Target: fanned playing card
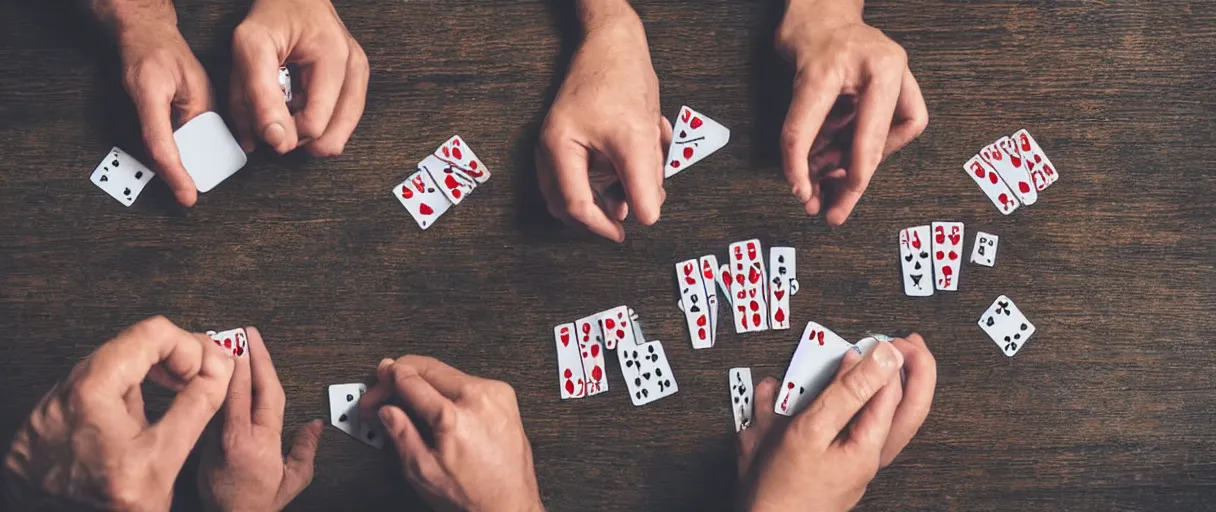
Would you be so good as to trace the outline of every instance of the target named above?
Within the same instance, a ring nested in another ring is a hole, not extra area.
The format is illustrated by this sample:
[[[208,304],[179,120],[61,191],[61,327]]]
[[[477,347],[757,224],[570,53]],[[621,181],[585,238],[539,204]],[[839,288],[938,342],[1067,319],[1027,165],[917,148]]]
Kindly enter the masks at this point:
[[[659,341],[652,341],[629,348],[619,346],[617,352],[620,368],[630,394],[631,401],[636,406],[641,406],[671,395],[679,390],[667,358]]]
[[[395,186],[392,191],[393,196],[405,207],[423,230],[433,225],[436,220],[452,207],[452,203],[438,188],[425,170],[418,170],[403,182]]]
[[[971,254],[970,262],[989,267],[993,267],[995,263],[995,259],[999,238],[998,236],[983,232],[977,232],[975,240],[973,244],[973,250]]]
[[[632,311],[626,306],[622,305],[599,314],[599,327],[603,333],[604,345],[607,350],[616,350],[618,346],[633,346],[644,341],[637,338],[638,330],[631,315]]]
[[[732,368],[729,372],[729,378],[732,414],[734,418],[736,432],[740,432],[751,425],[754,411],[754,390],[752,376],[750,368]]]
[[[982,316],[978,322],[980,327],[1001,349],[1005,355],[1011,357],[1017,353],[1034,333],[1036,329],[1028,320],[1016,305],[1006,295],[1000,295]]]
[[[1010,189],[991,166],[986,163],[980,156],[976,154],[964,166],[965,171],[979,186],[986,195],[1002,214],[1008,215],[1017,209],[1020,205]]]
[[[784,330],[790,328],[790,297],[799,291],[799,284],[796,277],[796,253],[794,248],[790,247],[770,247],[769,284],[768,302],[770,317],[770,327],[775,330]]]
[[[669,178],[686,169],[725,146],[729,142],[730,132],[726,127],[687,106],[683,106],[673,129],[673,139],[669,149],[665,171],[665,178]]]
[[[732,282],[730,283],[732,299],[732,309],[737,333],[764,331],[768,329],[767,278],[763,260],[763,251],[759,240],[754,239],[734,243],[729,246],[729,260]]]
[[[383,448],[387,433],[378,419],[372,419],[364,420],[359,417],[358,408],[359,399],[366,390],[365,384],[359,383],[329,385],[328,389],[331,423],[340,430],[368,445],[378,448]]]
[[[452,165],[478,184],[484,183],[490,179],[490,172],[464,140],[457,134],[443,144],[435,151],[434,156]]]
[[[210,338],[219,346],[224,349],[231,352],[234,357],[239,357],[247,354],[248,340],[246,331],[242,328],[238,328],[221,332],[209,331],[207,333]]]
[[[247,163],[247,156],[228,129],[221,117],[215,112],[205,112],[191,120],[174,132],[174,137],[183,167],[194,181],[198,191],[206,193],[241,169]]]
[[[705,287],[698,259],[691,259],[676,264],[677,283],[680,291],[681,298],[677,304],[685,317],[689,332],[691,342],[694,349],[712,348],[713,344],[711,333],[712,324]]]
[[[278,82],[285,97],[285,102],[290,103],[293,99],[292,83],[289,69],[285,66],[280,66],[278,73]]]
[[[779,389],[774,411],[785,416],[794,416],[803,409],[830,384],[839,368],[840,362],[847,351],[856,349],[849,343],[828,329],[814,322],[808,322]]]
[[[932,255],[936,289],[943,291],[956,291],[958,287],[959,276],[961,269],[961,255],[963,243],[964,225],[960,222],[932,222]]]
[[[1026,130],[1022,129],[1015,133],[1012,137],[1015,147],[1020,153],[1026,168],[1029,173],[1037,191],[1041,192],[1059,179],[1058,172],[1036,141]]]
[[[113,147],[92,173],[90,180],[105,192],[125,206],[131,206],[153,176],[153,172],[136,159],[117,147]]]
[[[604,354],[603,333],[599,319],[600,313],[574,321],[575,328],[582,365],[586,389],[586,396],[591,396],[608,391],[608,381],[604,364]]]
[[[982,149],[979,154],[983,161],[996,171],[999,176],[1021,202],[1028,206],[1033,205],[1037,200],[1037,191],[1033,184],[1029,171],[1025,166],[1021,154],[1010,137],[1004,137]]]
[[[900,259],[905,295],[913,297],[933,296],[935,288],[933,283],[932,266],[930,259],[930,225],[922,225],[901,230],[899,237]]]
[[[458,205],[476,188],[477,182],[455,166],[433,155],[429,155],[417,164],[418,168],[427,172],[442,194],[454,205]]]
[[[731,284],[733,281],[730,264],[728,263],[720,266],[715,276],[715,280],[722,294],[731,310],[733,310],[734,300],[731,290]]]
[[[557,356],[560,392],[562,399],[577,398],[583,397],[587,391],[584,378],[584,370],[574,323],[567,323],[555,327],[554,332]]]

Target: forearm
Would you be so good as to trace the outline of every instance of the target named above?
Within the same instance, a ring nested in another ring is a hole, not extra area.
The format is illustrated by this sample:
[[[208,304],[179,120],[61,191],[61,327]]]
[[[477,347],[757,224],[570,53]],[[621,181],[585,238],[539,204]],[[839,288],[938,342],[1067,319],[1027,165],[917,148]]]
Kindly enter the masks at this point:
[[[611,26],[619,26],[642,29],[641,21],[627,0],[577,0],[577,11],[579,21],[585,33],[601,28]]]
[[[116,36],[132,28],[137,27],[151,21],[165,22],[176,26],[177,19],[172,0],[85,0],[87,5],[94,17],[109,33]]]

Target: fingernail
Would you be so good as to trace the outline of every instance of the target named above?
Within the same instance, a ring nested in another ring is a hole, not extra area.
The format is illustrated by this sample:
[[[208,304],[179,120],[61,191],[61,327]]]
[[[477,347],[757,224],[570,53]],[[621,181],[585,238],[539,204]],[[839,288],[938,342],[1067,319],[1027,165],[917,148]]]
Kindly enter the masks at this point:
[[[277,149],[285,142],[286,132],[282,125],[276,122],[269,125],[263,130],[263,138],[268,144]]]
[[[387,366],[393,364],[394,360],[390,358],[383,358],[378,364],[377,368],[378,370],[382,369]]]
[[[874,351],[874,355],[877,362],[884,368],[892,366],[902,366],[903,360],[902,354],[892,345],[888,344],[879,344]]]
[[[250,140],[246,139],[242,139],[241,144],[242,150],[246,153],[252,153],[255,149],[254,143]]]
[[[378,416],[383,424],[387,427],[390,425],[391,419],[391,415],[387,407],[381,407],[378,412]]]

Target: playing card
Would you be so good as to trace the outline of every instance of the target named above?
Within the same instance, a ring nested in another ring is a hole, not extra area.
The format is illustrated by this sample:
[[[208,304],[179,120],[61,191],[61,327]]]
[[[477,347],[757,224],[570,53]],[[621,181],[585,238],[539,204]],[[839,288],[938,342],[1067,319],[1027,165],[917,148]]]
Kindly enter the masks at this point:
[[[214,112],[204,112],[173,132],[182,164],[195,183],[197,191],[206,193],[241,169],[247,163],[247,157],[219,115]]]
[[[1015,133],[1012,137],[1016,148],[1020,153],[1023,159],[1024,165],[1029,173],[1037,191],[1041,192],[1059,179],[1058,172],[1041,148],[1027,130],[1023,129]]]
[[[731,402],[731,406],[735,424],[735,431],[740,432],[751,425],[753,416],[754,387],[750,368],[732,368],[729,372],[729,378]]]
[[[795,249],[791,247],[770,247],[769,284],[768,303],[770,314],[770,325],[773,330],[790,328],[790,297],[798,292],[799,286],[796,276],[796,260]]]
[[[733,311],[734,301],[731,290],[731,283],[733,283],[733,279],[729,263],[720,266],[715,276],[715,280],[721,291],[721,293],[728,305]]]
[[[583,365],[574,323],[569,323],[556,326],[554,330],[557,354],[559,381],[559,385],[562,399],[577,398],[584,397],[586,390]]]
[[[1011,357],[1017,353],[1034,333],[1036,329],[1027,319],[1017,306],[1006,295],[1000,295],[982,316],[978,322],[980,327],[1001,349],[1005,355]]]
[[[725,146],[729,142],[730,133],[728,129],[717,122],[683,105],[673,130],[673,139],[669,149],[665,171],[665,178],[669,178],[684,170]]]
[[[392,193],[410,213],[423,230],[428,228],[453,205],[433,182],[426,170],[418,170],[403,182],[393,188]]]
[[[677,304],[679,308],[684,314],[689,331],[691,341],[694,349],[712,348],[713,342],[710,334],[711,324],[707,298],[698,259],[691,259],[676,264],[677,283],[680,290],[681,298]]]
[[[718,278],[718,272],[719,266],[715,255],[706,255],[699,259],[701,271],[701,278],[707,297],[707,301],[710,317],[710,340],[711,345],[715,343],[718,323],[718,319],[720,315],[717,287],[715,284]]]
[[[1009,188],[992,167],[983,160],[979,154],[971,158],[964,166],[965,171],[977,184],[1002,214],[1008,215],[1019,207],[1019,203]],[[995,150],[999,154],[999,149]]]
[[[94,170],[90,178],[93,183],[124,205],[130,207],[153,176],[153,172],[137,160],[118,147],[113,147]]]
[[[243,328],[239,328],[217,333],[211,330],[207,333],[212,340],[220,347],[231,352],[234,357],[242,356],[246,354],[248,345],[248,340],[246,332]]]
[[[852,345],[831,331],[814,322],[808,322],[787,370],[778,394],[774,409],[776,413],[792,417],[802,410],[825,388],[829,385],[839,368],[840,362],[846,352],[854,349]]]
[[[278,71],[278,81],[281,89],[285,97],[285,102],[290,103],[293,98],[292,85],[290,72],[286,66],[281,66]]]
[[[360,383],[330,385],[328,389],[331,424],[347,434],[375,448],[383,448],[386,435],[385,431],[378,419],[361,420],[358,411],[358,405],[359,399],[366,390],[366,386]]]
[[[983,232],[977,232],[975,240],[973,244],[973,250],[970,257],[970,262],[989,267],[994,266],[999,237]]]
[[[627,385],[632,403],[636,406],[642,406],[678,392],[678,387],[660,341],[652,341],[630,348],[618,346],[617,355],[623,377]]]
[[[632,325],[634,333],[634,339],[635,345],[643,343],[647,341],[643,333],[637,313],[632,308],[628,308],[628,313],[629,319],[632,320]],[[621,344],[625,344],[625,340],[621,340]]]
[[[768,329],[767,293],[765,287],[767,283],[767,275],[764,268],[762,247],[759,240],[753,239],[734,243],[729,246],[730,264],[733,280],[730,285],[733,305],[732,309],[737,333],[764,331]]]
[[[905,295],[915,297],[932,296],[935,288],[932,282],[930,255],[930,225],[922,225],[901,230],[899,237],[900,259]]]
[[[599,315],[599,326],[603,334],[604,343],[606,350],[615,350],[619,346],[633,346],[641,342],[636,337],[637,330],[630,315],[631,310],[625,306],[618,306]]]
[[[933,266],[936,289],[944,291],[957,291],[959,276],[961,269],[961,256],[964,225],[960,222],[932,222],[932,246]]]
[[[477,182],[455,166],[446,162],[435,155],[427,155],[429,156],[418,163],[418,168],[426,171],[441,192],[453,205],[457,205],[475,189]]]
[[[869,355],[880,342],[889,342],[893,340],[893,338],[889,336],[878,334],[873,334],[855,343],[854,346],[858,353],[864,357]]]
[[[435,156],[456,167],[466,175],[471,178],[478,184],[486,182],[490,177],[490,172],[478,158],[471,148],[457,135],[451,138],[439,147],[435,152]]]
[[[1020,152],[1011,138],[1003,137],[981,150],[979,155],[990,168],[994,169],[1007,186],[1022,203],[1029,206],[1037,202],[1037,192],[1032,183],[1031,176],[1025,166]]]
[[[598,314],[580,319],[575,321],[575,328],[577,335],[578,345],[585,382],[586,396],[591,396],[608,391],[608,382],[605,369],[603,352],[604,348],[603,337]]]

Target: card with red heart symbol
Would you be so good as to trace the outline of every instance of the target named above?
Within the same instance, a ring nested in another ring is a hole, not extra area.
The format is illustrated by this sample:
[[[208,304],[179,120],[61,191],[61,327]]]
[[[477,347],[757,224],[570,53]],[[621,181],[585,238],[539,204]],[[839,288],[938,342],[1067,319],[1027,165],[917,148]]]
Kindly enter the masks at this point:
[[[701,267],[702,279],[708,301],[711,327],[710,328],[711,345],[715,342],[719,315],[719,303],[717,287],[714,283],[717,283],[719,276],[718,272],[719,266],[715,255],[707,255],[700,258],[699,261]]]
[[[737,333],[764,331],[768,329],[767,276],[764,266],[762,244],[756,239],[732,243],[729,247],[730,284],[732,308]]]
[[[673,129],[673,139],[669,149],[665,171],[665,178],[669,178],[695,164],[709,155],[719,150],[729,142],[730,132],[725,126],[684,105],[680,111]]]
[[[770,327],[775,330],[790,329],[790,306],[791,296],[797,293],[799,289],[799,284],[796,277],[796,250],[791,247],[771,247],[770,252],[770,259],[769,272],[771,276],[769,280],[769,297]]]
[[[935,286],[929,282],[932,280],[931,266],[930,233],[931,229],[929,225],[924,225],[903,229],[899,236],[900,259],[905,295],[912,297],[925,297],[933,295]]]
[[[427,171],[419,169],[403,182],[395,186],[392,190],[392,194],[409,212],[423,230],[428,228],[453,205],[436,185]]]
[[[676,264],[676,271],[677,283],[681,297],[677,304],[680,309],[684,314],[688,328],[691,342],[694,349],[712,348],[714,342],[711,333],[712,325],[703,277],[698,259],[691,259]]]
[[[1018,201],[1009,188],[994,169],[982,159],[980,155],[975,155],[965,164],[964,170],[977,184],[1002,214],[1007,215],[1011,213],[1020,206]]]
[[[604,337],[599,320],[600,314],[598,314],[576,320],[574,324],[578,347],[586,388],[585,396],[591,396],[608,391],[608,382],[604,360]]]
[[[1037,200],[1037,191],[1033,184],[1029,171],[1025,167],[1025,162],[1013,141],[1010,137],[1004,137],[982,149],[978,155],[996,172],[1019,200],[1026,206],[1033,205]]]
[[[442,160],[434,155],[430,155],[417,164],[418,169],[425,170],[446,198],[454,205],[460,204],[477,187],[477,182],[467,175],[457,167]]]
[[[558,367],[560,393],[561,399],[580,398],[587,392],[584,377],[584,371],[575,324],[568,323],[559,325],[554,328]]]
[[[237,357],[247,354],[248,344],[247,332],[242,328],[238,328],[221,332],[209,331],[206,333],[213,341],[218,346],[231,353],[232,356]]]
[[[1015,133],[1012,137],[1015,146],[1023,159],[1023,164],[1029,173],[1037,191],[1041,192],[1059,179],[1058,172],[1041,148],[1027,130],[1023,129]]]
[[[782,381],[774,407],[776,413],[787,416],[794,416],[808,405],[831,382],[839,368],[840,362],[846,352],[854,349],[853,345],[823,326],[812,321],[808,322]]]
[[[932,222],[932,255],[936,289],[943,291],[956,291],[958,287],[959,276],[961,268],[961,254],[963,241],[964,225],[960,222]]]
[[[455,135],[443,144],[435,151],[434,156],[455,167],[478,184],[485,183],[490,177],[490,172],[467,144],[460,136]]]
[[[610,350],[615,350],[620,346],[630,347],[645,341],[637,338],[638,330],[630,313],[632,311],[626,306],[619,306],[599,314],[599,325],[603,334],[605,349]]]

